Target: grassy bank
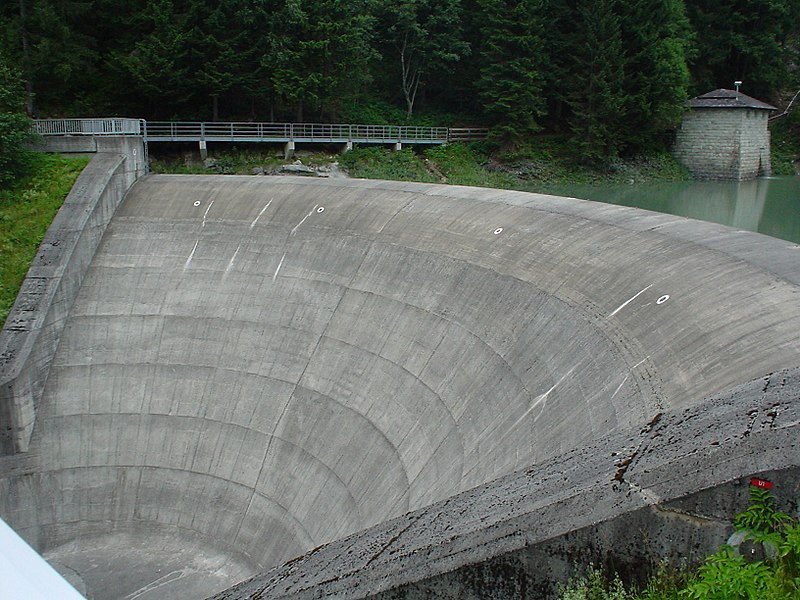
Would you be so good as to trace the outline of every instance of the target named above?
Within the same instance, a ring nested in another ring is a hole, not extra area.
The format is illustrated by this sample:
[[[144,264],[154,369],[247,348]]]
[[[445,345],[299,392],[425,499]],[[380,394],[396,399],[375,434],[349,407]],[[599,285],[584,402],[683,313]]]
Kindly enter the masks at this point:
[[[396,153],[380,148],[357,149],[341,157],[340,162],[352,176],[356,177],[437,182],[462,185],[531,191],[546,191],[550,187],[568,184],[599,183],[641,183],[651,181],[675,181],[689,179],[689,173],[666,152],[611,161],[603,165],[584,165],[577,162],[564,142],[556,138],[544,138],[525,147],[509,152],[489,151],[484,144],[457,145],[432,147],[419,154],[409,149]]]
[[[9,189],[0,191],[0,323],[4,323],[29,267],[48,228],[76,179],[90,159],[84,156],[66,157],[55,155],[35,155],[32,174],[18,181]]]
[[[639,183],[651,181],[672,181],[689,179],[688,171],[676,162],[667,151],[655,152],[650,155],[613,160],[601,165],[586,165],[578,162],[570,145],[561,137],[543,136],[523,147],[510,151],[501,151],[485,143],[459,144],[421,148],[406,148],[398,152],[386,148],[373,146],[361,147],[342,155],[320,152],[300,152],[292,160],[285,160],[273,150],[235,148],[218,150],[205,162],[193,153],[152,156],[151,167],[156,173],[197,173],[252,174],[256,172],[276,172],[282,165],[298,159],[307,165],[316,166],[336,161],[352,177],[363,178],[443,183],[531,191],[547,191],[549,187],[569,184],[598,183]]]

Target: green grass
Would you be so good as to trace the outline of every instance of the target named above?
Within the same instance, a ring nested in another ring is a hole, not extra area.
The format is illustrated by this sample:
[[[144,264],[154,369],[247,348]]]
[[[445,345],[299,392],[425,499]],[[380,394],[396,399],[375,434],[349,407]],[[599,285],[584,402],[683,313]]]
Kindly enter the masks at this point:
[[[217,149],[209,153],[208,161],[202,161],[195,153],[155,155],[151,153],[150,160],[150,168],[153,173],[182,174],[226,174],[251,175],[256,167],[268,170],[276,169],[285,164],[290,164],[297,160],[308,166],[318,166],[337,161],[337,156],[331,153],[300,151],[291,159],[283,159],[283,153],[275,150],[269,151],[262,148],[253,148],[233,146],[225,149]]]
[[[369,147],[367,148],[357,148],[339,157],[340,165],[348,172],[351,177],[371,179],[384,179],[393,180],[427,182],[431,183],[441,181],[437,175],[429,171],[421,157],[411,149],[405,149],[396,152],[382,147]]]
[[[295,158],[286,161],[278,152],[244,148],[216,149],[204,164],[195,154],[151,156],[151,170],[156,173],[190,174],[252,174],[256,167],[270,171],[299,158],[305,165],[318,166],[336,161],[353,178],[412,181],[545,192],[551,187],[569,184],[602,183],[641,183],[651,181],[682,181],[690,178],[688,171],[666,151],[656,151],[648,155],[619,159],[590,167],[579,163],[567,139],[557,136],[539,136],[524,146],[511,151],[501,151],[486,142],[429,147],[425,150],[407,147],[398,153],[386,147],[365,146],[337,156],[326,152],[298,152]]]
[[[579,164],[564,140],[553,137],[543,137],[513,152],[493,152],[485,143],[459,144],[432,147],[419,154],[407,148],[398,153],[382,148],[361,148],[342,156],[339,161],[352,177],[430,182],[531,191],[546,191],[549,187],[567,184],[584,183],[641,183],[651,181],[682,181],[690,178],[688,171],[667,152],[663,151],[649,155],[614,160],[605,165],[590,167]]]
[[[36,155],[31,175],[13,183],[9,189],[0,191],[0,323],[4,323],[32,261],[49,226],[78,176],[90,159],[84,156],[70,157],[55,155]]]

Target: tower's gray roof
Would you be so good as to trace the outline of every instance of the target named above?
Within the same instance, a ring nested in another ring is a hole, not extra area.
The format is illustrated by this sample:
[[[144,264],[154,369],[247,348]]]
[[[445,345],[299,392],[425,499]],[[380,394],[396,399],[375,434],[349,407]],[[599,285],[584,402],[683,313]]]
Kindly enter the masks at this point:
[[[718,89],[699,96],[690,101],[691,108],[749,108],[767,110],[777,110],[776,107],[741,93],[734,90],[722,89]]]

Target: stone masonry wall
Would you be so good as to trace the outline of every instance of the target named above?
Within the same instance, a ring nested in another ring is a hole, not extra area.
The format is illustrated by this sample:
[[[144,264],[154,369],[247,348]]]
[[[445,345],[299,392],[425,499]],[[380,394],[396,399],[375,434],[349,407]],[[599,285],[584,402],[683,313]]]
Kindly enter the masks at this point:
[[[770,150],[770,133],[767,125],[769,113],[764,110],[753,110],[749,109],[743,111],[741,134],[741,158],[738,179],[742,180],[755,178],[761,175],[769,175],[771,171]]]
[[[683,122],[677,133],[674,154],[698,179],[723,179],[742,180],[751,179],[770,172],[769,145],[769,132],[767,126],[768,112],[763,110],[743,109],[710,108],[693,110],[685,115]]]

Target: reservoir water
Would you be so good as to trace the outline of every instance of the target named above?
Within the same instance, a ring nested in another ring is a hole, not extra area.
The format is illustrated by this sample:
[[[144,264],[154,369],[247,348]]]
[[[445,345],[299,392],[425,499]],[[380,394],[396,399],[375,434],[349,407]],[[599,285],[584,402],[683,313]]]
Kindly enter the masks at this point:
[[[548,188],[547,193],[639,208],[723,224],[739,229],[753,231],[800,244],[800,177],[771,177],[742,182],[704,182],[698,181],[642,184],[592,185],[560,186],[556,188]]]

